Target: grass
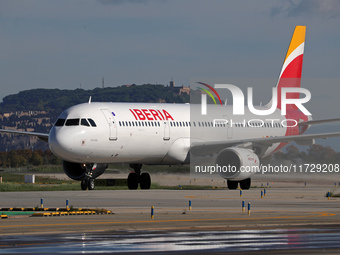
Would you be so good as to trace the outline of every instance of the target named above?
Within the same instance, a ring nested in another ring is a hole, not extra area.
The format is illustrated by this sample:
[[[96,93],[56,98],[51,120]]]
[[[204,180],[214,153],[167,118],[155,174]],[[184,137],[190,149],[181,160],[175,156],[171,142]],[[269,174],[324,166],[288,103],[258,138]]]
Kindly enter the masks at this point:
[[[34,173],[38,172],[40,173],[44,172],[49,173],[59,173],[64,172],[63,170],[63,166],[61,165],[50,165],[34,166],[30,165],[28,166],[17,168],[1,168],[0,170],[4,172],[8,172],[25,173]]]
[[[71,181],[67,180],[61,180],[56,178],[40,176],[36,176],[35,180],[36,184],[24,183],[24,174],[2,173],[0,175],[3,179],[3,181],[0,185],[0,192],[12,192],[35,191],[80,191],[80,182]],[[211,186],[188,185],[176,186],[163,186],[156,183],[152,183],[151,189],[158,189],[181,190],[200,190],[215,189]],[[94,190],[128,190],[128,186],[101,186],[97,185]]]
[[[41,176],[35,176],[35,181],[36,183],[53,184],[69,184],[74,183],[74,181],[66,180],[61,180],[56,178]],[[0,173],[0,175],[5,183],[24,183],[24,174],[3,173]]]

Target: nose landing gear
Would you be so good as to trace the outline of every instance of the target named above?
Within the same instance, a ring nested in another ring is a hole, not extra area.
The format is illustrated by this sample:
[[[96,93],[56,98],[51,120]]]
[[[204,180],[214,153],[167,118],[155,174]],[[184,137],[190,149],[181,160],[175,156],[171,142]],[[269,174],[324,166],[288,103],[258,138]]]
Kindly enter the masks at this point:
[[[81,181],[81,189],[84,190],[94,190],[95,185],[94,184],[94,179],[85,179]]]
[[[88,189],[89,190],[94,190],[95,184],[94,186],[93,171],[94,170],[97,168],[97,164],[95,163],[93,164],[84,164],[83,167],[86,168],[85,177],[81,182],[81,189],[84,190]]]

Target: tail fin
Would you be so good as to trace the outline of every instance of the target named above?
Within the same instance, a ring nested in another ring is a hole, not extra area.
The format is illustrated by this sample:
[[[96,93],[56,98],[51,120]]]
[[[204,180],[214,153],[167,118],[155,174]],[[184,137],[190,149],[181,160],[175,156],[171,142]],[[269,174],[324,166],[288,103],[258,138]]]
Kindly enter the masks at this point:
[[[302,70],[304,49],[306,28],[305,26],[296,26],[295,30],[293,35],[287,52],[277,84],[277,91],[278,97],[277,104],[277,108],[281,110],[281,88],[286,87],[300,87],[301,83],[301,76]],[[299,93],[287,93],[287,98],[292,99],[299,99]],[[297,109],[296,105],[287,105],[287,109]],[[271,106],[271,102],[268,105],[269,108]]]

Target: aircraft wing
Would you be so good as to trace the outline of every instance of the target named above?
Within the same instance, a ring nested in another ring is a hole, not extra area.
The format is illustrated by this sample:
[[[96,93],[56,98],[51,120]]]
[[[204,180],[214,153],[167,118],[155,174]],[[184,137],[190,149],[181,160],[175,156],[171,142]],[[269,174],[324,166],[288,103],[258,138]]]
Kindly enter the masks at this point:
[[[243,145],[244,147],[248,147],[256,145],[267,148],[271,146],[272,144],[277,143],[285,143],[295,141],[299,142],[300,141],[310,141],[314,139],[326,139],[330,137],[340,137],[340,132],[335,132],[331,133],[311,134],[304,135],[284,136],[261,138],[244,139],[240,140],[220,141],[194,142],[191,146],[191,153],[196,156],[202,156],[217,153],[226,148],[239,145]]]
[[[325,123],[336,122],[340,121],[340,118],[333,118],[335,119],[331,119],[317,120],[311,120],[298,123],[299,126],[311,125],[316,124],[321,124]]]
[[[38,137],[38,139],[44,142],[48,142],[49,134],[33,132],[20,131],[14,130],[0,129],[0,133],[16,134],[19,135],[34,136]]]

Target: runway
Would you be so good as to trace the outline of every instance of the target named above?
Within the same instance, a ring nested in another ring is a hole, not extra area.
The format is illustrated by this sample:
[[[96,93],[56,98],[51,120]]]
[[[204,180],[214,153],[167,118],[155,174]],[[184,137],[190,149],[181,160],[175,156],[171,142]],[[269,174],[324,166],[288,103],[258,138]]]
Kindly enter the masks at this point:
[[[70,206],[84,208],[103,208],[114,211],[112,215],[98,215],[43,217],[34,217],[21,216],[0,220],[0,253],[42,253],[47,244],[61,253],[75,253],[73,248],[80,252],[91,253],[92,248],[102,253],[115,252],[119,253],[126,252],[131,253],[146,252],[169,253],[176,251],[201,253],[218,252],[248,252],[274,252],[288,253],[288,249],[320,251],[320,249],[331,252],[340,248],[337,244],[340,234],[340,200],[335,198],[327,199],[324,195],[334,187],[330,185],[309,184],[306,188],[300,183],[282,183],[274,182],[266,191],[266,196],[261,197],[261,188],[255,188],[242,192],[242,198],[239,190],[214,189],[208,190],[176,190],[98,191],[32,192],[13,192],[3,193],[0,199],[1,207],[34,207],[39,205],[40,199],[44,197],[44,207],[65,207],[65,200],[68,199]],[[154,218],[151,219],[151,206],[154,206]],[[242,200],[246,205],[246,210],[242,213]],[[251,203],[251,211],[248,215],[247,204]],[[189,199],[193,208],[189,211]],[[130,248],[126,249],[127,242]]]

